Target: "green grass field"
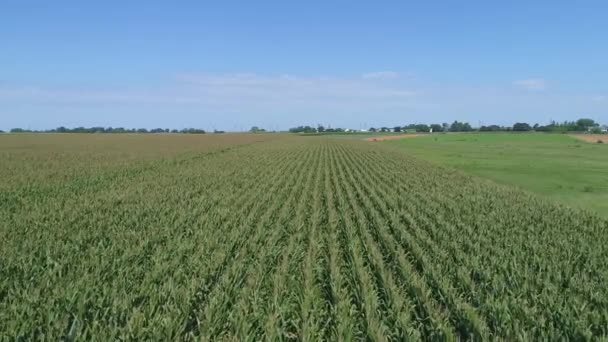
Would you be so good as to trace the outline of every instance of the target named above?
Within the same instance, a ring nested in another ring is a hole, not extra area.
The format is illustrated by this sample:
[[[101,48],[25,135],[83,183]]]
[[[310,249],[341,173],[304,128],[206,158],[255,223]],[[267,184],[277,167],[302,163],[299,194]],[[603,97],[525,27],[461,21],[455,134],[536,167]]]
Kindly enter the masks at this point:
[[[556,134],[472,133],[470,134],[435,134],[418,138],[388,141],[383,143],[399,147],[407,153],[419,157],[447,166],[452,167],[505,184],[510,184],[557,200],[571,206],[592,210],[608,217],[608,145],[583,142],[567,135]]]
[[[328,137],[269,134],[182,135],[0,134],[0,340],[198,341],[342,341],[594,340],[608,337],[608,220],[591,213],[573,209],[535,195],[429,163],[381,143]]]

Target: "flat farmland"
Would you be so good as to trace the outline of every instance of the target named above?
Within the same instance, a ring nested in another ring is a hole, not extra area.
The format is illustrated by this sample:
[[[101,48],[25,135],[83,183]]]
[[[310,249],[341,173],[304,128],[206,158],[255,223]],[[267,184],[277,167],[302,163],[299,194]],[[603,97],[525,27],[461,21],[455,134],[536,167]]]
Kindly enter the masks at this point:
[[[0,336],[4,339],[185,340],[484,340],[493,339],[524,340],[593,339],[608,336],[608,221],[592,213],[563,206],[518,189],[493,183],[423,161],[386,145],[357,140],[267,134],[193,135],[9,135],[0,135]]]

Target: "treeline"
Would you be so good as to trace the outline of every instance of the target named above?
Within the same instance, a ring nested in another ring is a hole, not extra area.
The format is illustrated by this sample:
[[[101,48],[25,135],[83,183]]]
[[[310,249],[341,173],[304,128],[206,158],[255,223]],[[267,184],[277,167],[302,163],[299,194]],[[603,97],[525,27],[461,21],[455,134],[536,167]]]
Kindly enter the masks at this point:
[[[176,129],[158,128],[148,130],[144,128],[134,129],[136,128],[128,129],[120,127],[116,128],[108,127],[92,127],[88,128],[84,127],[71,128],[59,127],[55,129],[45,130],[33,130],[18,128],[14,128],[9,131],[12,133],[110,133],[114,134],[127,133],[165,133],[200,134],[204,134],[207,132],[203,129],[191,128],[187,128],[179,130]],[[223,133],[223,131],[214,131],[214,133]]]
[[[557,132],[580,131],[589,131],[597,133],[604,131],[606,128],[606,126],[602,127],[592,119],[587,119],[583,118],[576,121],[565,121],[560,123],[553,121],[550,125],[534,127],[534,130],[538,131]]]
[[[589,132],[596,133],[607,132],[608,126],[601,126],[592,119],[582,118],[575,121],[565,121],[560,123],[554,121],[547,125],[542,125],[536,124],[532,125],[524,122],[518,122],[511,126],[489,125],[483,125],[479,127],[473,127],[467,122],[454,121],[452,124],[445,123],[439,124],[410,124],[402,126],[386,127],[377,128],[373,127],[369,128],[368,132],[394,132],[417,133],[440,132],[471,132],[475,131],[486,132],[523,132],[527,131],[548,132]],[[349,132],[366,131],[340,128],[325,128],[320,125],[318,127],[306,126],[300,126],[290,129],[289,132],[296,133],[318,133],[341,132]]]
[[[466,132],[475,130],[469,123],[463,122],[455,121],[451,124],[446,123],[440,124],[412,124],[401,126],[396,126],[391,128],[387,127],[375,128],[373,127],[368,130],[371,132]]]
[[[354,132],[355,130],[348,129],[342,128],[325,128],[324,126],[320,125],[318,127],[306,126],[300,126],[292,128],[289,129],[289,132],[294,133],[335,133]]]
[[[443,131],[450,132],[459,132],[474,131],[470,124],[464,122],[454,121],[451,125],[447,123],[439,124],[433,124],[429,125],[425,124],[411,124],[403,126],[385,127],[376,128],[374,127],[369,128],[368,132],[428,132],[432,129],[433,132],[439,132]],[[306,126],[300,126],[288,129],[290,133],[344,133],[361,131],[363,130],[359,130],[344,128],[326,128],[320,124],[318,127]]]
[[[553,121],[547,125],[542,125],[536,124],[532,125],[522,122],[515,123],[512,127],[503,127],[495,125],[487,126],[481,126],[479,130],[482,131],[520,131],[518,132],[526,131],[549,132],[587,132],[600,133],[606,129],[602,127],[592,119],[582,118],[575,121],[565,121],[560,123]]]
[[[592,119],[582,118],[575,121],[571,121],[557,122],[553,121],[547,125],[531,124],[523,122],[518,122],[511,126],[489,125],[483,125],[479,127],[473,127],[467,122],[454,121],[450,124],[446,123],[438,124],[410,124],[402,126],[386,127],[377,128],[373,127],[369,128],[368,132],[394,132],[417,133],[440,132],[470,132],[474,131],[487,132],[523,132],[527,131],[548,132],[589,132],[596,133],[607,132],[608,126],[601,126]],[[111,133],[115,134],[126,133],[136,133],[141,134],[154,133],[206,134],[206,130],[195,128],[173,129],[163,128],[145,129],[147,128],[129,129],[120,127],[116,128],[110,127],[85,127],[67,128],[62,126],[54,129],[46,130],[34,130],[19,128],[14,128],[9,131],[12,133]],[[344,128],[326,128],[319,124],[317,127],[309,126],[300,126],[288,129],[292,133],[342,133],[365,132],[367,130],[359,130]],[[265,133],[265,129],[254,126],[249,131],[253,133]],[[224,131],[214,130],[213,133],[224,133]]]

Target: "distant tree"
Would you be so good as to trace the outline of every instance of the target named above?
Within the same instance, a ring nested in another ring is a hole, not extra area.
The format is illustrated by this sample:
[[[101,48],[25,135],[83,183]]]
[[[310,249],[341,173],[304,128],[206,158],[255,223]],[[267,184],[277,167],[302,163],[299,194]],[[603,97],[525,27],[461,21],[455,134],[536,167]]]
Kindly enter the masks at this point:
[[[191,134],[203,134],[207,133],[205,131],[201,129],[189,128],[185,128],[180,131],[180,133]]]
[[[400,126],[396,126],[393,128],[393,132],[401,132],[401,128]]]
[[[24,133],[29,131],[27,130],[25,130],[21,128],[12,128],[10,131],[10,133]]]
[[[600,125],[596,124],[594,120],[586,118],[581,118],[576,121],[576,131],[586,131],[593,127],[598,126]]]
[[[479,129],[479,131],[484,132],[496,132],[504,130],[505,129],[497,125],[490,125],[488,126],[481,126]]]
[[[317,130],[320,133],[326,132],[324,131],[326,130],[324,126],[320,125],[318,125]]]
[[[531,126],[527,123],[518,123],[520,122],[513,124],[513,131],[519,131],[517,132],[525,131],[529,131],[531,130]]]
[[[443,126],[439,124],[431,124],[430,126],[430,130],[431,128],[433,132],[442,132],[443,130]]]
[[[221,130],[214,130],[214,133],[217,134],[222,134],[226,132],[222,130]]]
[[[454,121],[450,126],[449,131],[452,132],[468,132],[473,130],[469,123],[465,122]]]
[[[429,132],[430,128],[428,125],[424,124],[416,124],[415,127],[416,132]]]
[[[441,129],[445,132],[449,131],[450,125],[447,123],[442,123],[442,125],[443,129]]]
[[[564,133],[570,131],[585,131],[589,128],[585,125],[589,123],[585,121],[589,119],[581,119],[584,121],[580,121],[581,125],[580,126],[574,121],[565,121],[560,123],[553,121],[548,125],[544,126],[539,126],[538,131],[551,132],[560,133]],[[593,122],[593,120],[590,121]]]
[[[294,133],[316,133],[317,131],[317,129],[313,127],[309,126],[297,126],[299,127],[291,128],[290,127],[289,132]]]
[[[534,129],[535,131],[540,132],[550,132],[552,127],[551,125],[546,125],[544,126],[540,125]]]
[[[265,132],[265,129],[260,128],[257,126],[253,126],[252,128],[251,126],[250,132],[253,133],[258,133]]]
[[[377,132],[377,129],[373,127],[372,127],[368,130],[371,132]]]
[[[380,130],[380,132],[390,132],[390,129],[387,127],[381,127]]]

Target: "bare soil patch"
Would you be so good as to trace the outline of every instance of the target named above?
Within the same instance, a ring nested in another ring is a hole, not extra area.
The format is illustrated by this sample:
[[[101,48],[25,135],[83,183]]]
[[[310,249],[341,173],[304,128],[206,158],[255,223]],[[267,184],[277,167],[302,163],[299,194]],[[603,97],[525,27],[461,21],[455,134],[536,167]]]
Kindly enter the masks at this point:
[[[367,141],[383,141],[400,139],[413,138],[421,136],[424,136],[424,134],[405,134],[401,135],[383,136],[377,136],[364,139]]]
[[[608,134],[572,134],[571,136],[577,139],[591,143],[599,143],[599,141],[602,141],[602,143],[608,144]]]

